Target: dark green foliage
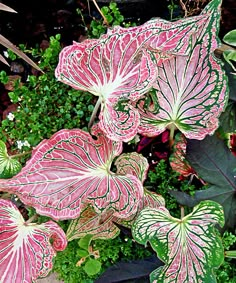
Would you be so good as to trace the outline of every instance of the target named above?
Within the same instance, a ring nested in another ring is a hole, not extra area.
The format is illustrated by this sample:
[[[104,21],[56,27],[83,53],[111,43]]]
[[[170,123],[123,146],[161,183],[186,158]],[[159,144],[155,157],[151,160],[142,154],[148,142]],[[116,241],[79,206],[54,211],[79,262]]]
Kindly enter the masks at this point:
[[[15,84],[14,91],[9,93],[12,102],[18,106],[17,110],[13,113],[16,118],[12,121],[5,119],[2,123],[0,129],[0,137],[3,141],[10,140],[15,150],[16,142],[27,140],[32,147],[36,146],[39,142],[46,138],[50,138],[52,134],[63,128],[80,128],[86,130],[89,119],[94,107],[94,98],[92,94],[72,89],[71,87],[57,81],[54,74],[54,71],[58,61],[58,56],[61,49],[59,40],[60,36],[50,38],[50,46],[44,52],[37,49],[31,51],[35,57],[40,57],[40,67],[46,72],[37,76],[33,75],[28,76],[28,80],[22,86],[18,80]],[[7,75],[2,71],[0,78],[2,83],[6,83]]]

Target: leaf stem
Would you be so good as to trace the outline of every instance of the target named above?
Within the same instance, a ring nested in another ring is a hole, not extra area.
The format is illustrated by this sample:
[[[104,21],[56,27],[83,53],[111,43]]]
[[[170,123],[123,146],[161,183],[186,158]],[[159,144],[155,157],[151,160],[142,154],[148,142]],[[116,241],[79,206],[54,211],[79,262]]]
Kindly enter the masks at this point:
[[[37,220],[39,215],[38,214],[34,214],[33,216],[28,219],[25,223],[26,225],[32,223],[33,221]]]
[[[174,140],[175,126],[174,124],[171,124],[170,128],[169,141],[170,148],[172,148],[173,144],[174,144]]]
[[[16,158],[24,156],[31,153],[33,151],[26,151],[28,152],[18,153],[20,154],[11,155],[10,158]]]
[[[99,97],[96,103],[93,111],[89,122],[88,125],[88,129],[89,131],[92,126],[96,116],[99,108],[101,104],[101,100]]]
[[[180,207],[181,215],[181,219],[183,219],[185,215],[184,206],[181,205]]]
[[[109,24],[106,18],[97,4],[96,0],[92,0],[95,6],[102,17],[104,21],[104,24],[107,26],[109,26]]]

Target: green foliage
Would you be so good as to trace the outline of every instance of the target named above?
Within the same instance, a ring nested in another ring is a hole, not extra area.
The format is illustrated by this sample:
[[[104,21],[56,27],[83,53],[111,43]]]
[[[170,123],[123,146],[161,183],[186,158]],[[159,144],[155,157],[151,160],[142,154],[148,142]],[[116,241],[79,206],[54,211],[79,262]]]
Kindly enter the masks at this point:
[[[153,171],[149,171],[147,180],[146,181],[145,186],[149,189],[153,190],[157,193],[162,195],[166,202],[166,207],[174,217],[180,217],[180,211],[178,202],[169,194],[169,190],[178,190],[183,192],[187,192],[188,194],[193,195],[196,189],[194,185],[189,184],[189,180],[182,180],[180,183],[179,177],[180,177],[179,173],[173,171],[171,167],[169,166],[168,162],[163,159],[156,165]]]
[[[99,258],[97,258],[95,263],[93,256],[91,256],[85,263],[80,266],[76,265],[85,255],[81,253],[81,249],[79,246],[79,241],[75,240],[69,242],[67,248],[63,252],[58,252],[57,256],[54,260],[54,265],[53,270],[58,273],[60,278],[64,280],[65,283],[72,283],[76,282],[87,283],[94,282],[95,277],[96,278],[110,266],[121,260],[126,260],[139,259],[144,258],[150,256],[152,252],[135,243],[131,238],[119,236],[115,239],[103,240],[93,240],[91,243],[91,247],[93,251],[99,251]],[[91,270],[96,271],[96,274],[90,272]],[[86,265],[89,260],[90,263]],[[99,272],[98,267],[100,267]]]
[[[227,258],[226,257],[224,262],[220,267],[220,268],[216,270],[216,274],[217,280],[218,283],[222,283],[226,282],[235,283],[236,281],[236,272],[235,259]],[[231,250],[235,250],[236,236],[232,233],[227,231],[225,232],[224,233],[222,239],[222,243],[226,251]]]
[[[110,1],[109,6],[102,6],[101,10],[109,25],[110,26],[121,26],[125,27],[134,26],[137,24],[135,23],[129,23],[131,22],[125,23],[124,21],[124,17],[120,12],[115,2],[111,2]],[[103,19],[93,19],[90,24],[88,32],[88,35],[93,38],[98,38],[107,31],[107,26],[104,24]]]
[[[89,119],[94,107],[93,97],[91,94],[73,89],[57,81],[54,75],[54,70],[58,61],[58,56],[61,49],[59,40],[60,36],[50,37],[50,45],[47,49],[43,51],[36,48],[30,51],[35,58],[40,58],[40,67],[46,72],[37,76],[29,74],[27,82],[22,84],[19,80],[15,82],[14,90],[9,93],[11,101],[18,106],[14,113],[14,120],[6,119],[2,122],[0,129],[0,137],[3,141],[10,140],[12,145],[12,150],[29,150],[29,147],[34,147],[41,141],[46,138],[50,138],[52,134],[63,128],[82,128],[86,130]],[[0,80],[3,84],[7,82],[7,75],[2,71],[0,75]],[[26,140],[28,147],[24,147],[25,143]],[[21,146],[18,145],[21,141]]]

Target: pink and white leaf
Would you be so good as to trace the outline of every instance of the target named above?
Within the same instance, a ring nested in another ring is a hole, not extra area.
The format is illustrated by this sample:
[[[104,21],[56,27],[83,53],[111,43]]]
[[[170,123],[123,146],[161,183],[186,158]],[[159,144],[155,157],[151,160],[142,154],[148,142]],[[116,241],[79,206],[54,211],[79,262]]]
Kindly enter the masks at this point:
[[[227,79],[221,62],[213,56],[213,51],[217,46],[218,39],[216,36],[219,17],[219,7],[212,6],[220,3],[220,1],[215,1],[202,13],[211,15],[206,25],[200,28],[197,33],[192,35],[192,49],[188,56],[177,56],[165,61],[158,65],[158,75],[155,87],[156,91],[156,95],[159,102],[159,111],[157,114],[146,111],[143,111],[143,102],[138,105],[141,121],[138,132],[146,136],[156,136],[166,129],[175,128],[179,129],[187,138],[201,140],[207,135],[212,135],[218,127],[218,118],[223,111],[228,100],[228,94]]]
[[[71,219],[77,218],[80,214],[82,205],[87,203],[92,205],[98,213],[110,208],[115,210],[114,215],[122,218],[127,217],[135,213],[143,196],[143,187],[141,182],[135,176],[129,175],[119,175],[110,171],[110,167],[114,158],[120,154],[122,150],[122,143],[109,140],[103,134],[97,126],[91,131],[98,136],[96,140],[88,133],[79,129],[71,130],[62,130],[53,135],[49,140],[42,141],[34,150],[31,158],[19,174],[8,180],[0,180],[0,186],[3,191],[7,191],[17,195],[23,203],[34,207],[39,214],[48,216],[56,220]]]
[[[148,22],[140,27],[121,29],[123,28],[116,28],[97,40],[87,40],[81,43],[73,43],[73,45],[65,47],[60,54],[58,65],[55,72],[55,76],[61,81],[77,89],[88,91],[99,97],[98,99],[101,104],[100,121],[100,126],[109,138],[119,141],[130,141],[137,133],[137,129],[139,125],[139,115],[131,106],[127,107],[126,111],[121,111],[114,109],[117,102],[121,99],[125,99],[129,101],[133,101],[138,99],[152,88],[157,75],[157,69],[155,64],[152,59],[153,55],[159,63],[172,57],[169,51],[180,54],[186,54],[189,44],[189,39],[196,30],[206,22],[208,16],[206,15],[174,23],[172,23],[159,19]]]
[[[0,202],[0,282],[9,283],[15,283],[36,282],[36,278],[47,276],[51,270],[53,265],[53,258],[56,254],[56,251],[61,251],[65,249],[67,245],[67,241],[64,231],[55,223],[51,221],[38,225],[39,224],[29,223],[25,222],[21,214],[15,205],[10,201],[1,199]],[[51,239],[54,242],[51,244]]]
[[[183,134],[177,134],[175,137],[175,142],[173,148],[173,152],[171,155],[169,159],[170,165],[174,171],[178,172],[181,176],[186,177],[190,176],[191,175],[196,175],[196,173],[190,165],[186,158],[186,151],[187,143],[186,139]]]
[[[119,156],[114,163],[117,168],[117,173],[123,175],[130,174],[136,176],[143,184],[146,179],[149,167],[149,166],[148,162],[146,158],[140,154],[135,152],[130,152],[132,153],[124,153]]]
[[[92,206],[88,205],[82,210],[80,217],[76,219],[71,220],[67,232],[67,238],[69,242],[74,239],[81,238],[88,234],[93,235],[93,239],[110,239],[114,238],[118,235],[120,231],[116,225],[112,222],[118,219],[114,215],[114,210],[110,209],[111,210],[105,210],[104,212],[98,213],[94,210]]]
[[[147,208],[141,211],[137,219],[132,227],[133,238],[138,242],[145,245],[149,242],[154,250],[156,251],[157,255],[166,265],[153,271],[150,276],[150,281],[155,283],[166,282],[215,282],[214,269],[219,267],[224,260],[224,251],[221,240],[214,226],[218,223],[222,228],[224,224],[224,213],[221,205],[212,201],[203,201],[194,208],[193,212],[181,219],[174,218],[170,215],[168,210],[164,207],[155,208]]]

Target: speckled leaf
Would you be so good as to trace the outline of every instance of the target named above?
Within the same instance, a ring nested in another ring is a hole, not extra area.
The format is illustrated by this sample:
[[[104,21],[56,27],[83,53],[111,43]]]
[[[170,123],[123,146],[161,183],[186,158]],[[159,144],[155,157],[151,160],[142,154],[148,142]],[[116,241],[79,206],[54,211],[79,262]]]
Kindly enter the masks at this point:
[[[178,128],[187,138],[194,139],[202,139],[207,135],[211,135],[218,127],[218,119],[225,107],[228,99],[227,78],[222,67],[222,63],[214,57],[213,51],[217,46],[218,41],[217,36],[220,17],[220,0],[214,0],[204,9],[203,14],[209,14],[210,16],[208,21],[204,27],[199,28],[198,32],[192,35],[191,41],[192,49],[188,56],[177,56],[165,61],[158,66],[158,77],[155,85],[157,98],[159,102],[159,110],[158,114],[143,110],[143,102],[138,105],[141,117],[141,123],[139,128],[139,132],[144,135],[151,136],[155,136],[161,133],[167,128],[171,129]]]
[[[21,283],[36,282],[35,280],[39,277],[46,277],[51,270],[53,264],[52,259],[56,255],[56,251],[61,251],[65,249],[67,245],[66,237],[64,232],[56,223],[49,221],[40,225],[32,223],[29,224],[25,221],[15,205],[11,202],[6,200],[0,200],[0,282],[9,283]],[[51,244],[51,239],[54,242]]]
[[[20,171],[22,167],[19,161],[15,159],[8,155],[6,146],[4,142],[2,141],[0,141],[0,178],[10,178],[15,175]]]
[[[35,208],[39,214],[46,215],[56,220],[76,218],[80,215],[82,203],[88,203],[92,204],[98,213],[106,209],[110,208],[114,209],[114,216],[127,217],[135,213],[138,207],[139,200],[143,198],[143,188],[141,183],[136,177],[131,175],[123,176],[115,174],[109,170],[114,157],[120,154],[122,150],[122,143],[109,140],[103,134],[97,127],[93,129],[93,134],[97,136],[96,140],[88,133],[78,129],[72,130],[62,130],[53,135],[49,140],[45,140],[40,143],[33,152],[32,157],[19,174],[8,180],[0,180],[0,185],[3,190],[16,194],[21,200],[24,203]]]
[[[152,247],[156,252],[158,257],[165,263],[164,267],[161,267],[152,272],[150,276],[150,281],[155,283],[170,282],[182,283],[197,282],[216,282],[214,274],[214,269],[219,267],[224,260],[224,252],[220,237],[216,232],[214,225],[218,224],[222,227],[224,224],[224,215],[222,207],[218,203],[211,201],[203,201],[194,208],[193,212],[181,219],[177,219],[171,216],[165,206],[158,209],[145,208],[139,215],[132,228],[133,238],[141,244],[145,244],[149,241]]]

